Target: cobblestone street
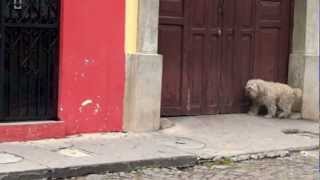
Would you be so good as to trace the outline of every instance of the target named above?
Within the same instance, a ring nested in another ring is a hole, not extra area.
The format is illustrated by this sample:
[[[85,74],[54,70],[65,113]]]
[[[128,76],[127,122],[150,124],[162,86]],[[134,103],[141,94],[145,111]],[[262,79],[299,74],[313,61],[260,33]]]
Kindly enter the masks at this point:
[[[303,152],[292,155],[288,157],[274,159],[254,160],[239,163],[223,162],[223,165],[208,163],[203,165],[199,165],[191,168],[182,169],[170,168],[156,168],[144,169],[127,173],[119,173],[100,175],[92,175],[85,177],[73,178],[68,180],[152,180],[224,180],[319,180],[319,165],[318,152]]]

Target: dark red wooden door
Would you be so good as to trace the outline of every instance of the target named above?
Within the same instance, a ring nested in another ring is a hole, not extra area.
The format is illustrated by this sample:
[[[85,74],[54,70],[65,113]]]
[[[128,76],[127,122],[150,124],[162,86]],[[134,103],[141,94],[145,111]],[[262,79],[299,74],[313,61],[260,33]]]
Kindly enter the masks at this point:
[[[269,80],[285,82],[287,78],[289,40],[290,0],[160,0],[159,52],[164,55],[164,67],[162,97],[162,116],[191,115],[244,112],[247,108],[248,102],[244,95],[243,88],[248,79],[257,77]]]

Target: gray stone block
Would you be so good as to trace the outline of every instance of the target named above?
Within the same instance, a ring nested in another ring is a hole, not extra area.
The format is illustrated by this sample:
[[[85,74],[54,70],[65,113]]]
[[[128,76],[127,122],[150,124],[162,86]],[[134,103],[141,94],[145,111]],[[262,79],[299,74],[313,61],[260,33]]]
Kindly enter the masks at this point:
[[[132,54],[127,56],[126,65],[126,77],[125,100],[124,128],[126,131],[137,132],[142,132],[158,130],[160,127],[160,113],[161,99],[162,67],[162,56],[157,54]]]

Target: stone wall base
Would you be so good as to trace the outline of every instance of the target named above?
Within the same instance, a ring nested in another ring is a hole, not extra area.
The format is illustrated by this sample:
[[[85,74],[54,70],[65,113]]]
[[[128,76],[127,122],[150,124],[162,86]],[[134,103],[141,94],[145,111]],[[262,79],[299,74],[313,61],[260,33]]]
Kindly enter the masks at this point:
[[[160,127],[160,118],[162,74],[162,56],[157,54],[142,54],[136,53],[134,54],[128,54],[126,58],[126,82],[124,103],[125,107],[124,118],[124,130],[131,132],[145,132],[158,130]]]
[[[294,87],[298,87],[304,90],[302,110],[302,115],[304,119],[315,120],[319,120],[319,113],[320,109],[319,102],[319,56],[315,56],[304,54],[294,53],[290,55],[289,76],[289,84]]]

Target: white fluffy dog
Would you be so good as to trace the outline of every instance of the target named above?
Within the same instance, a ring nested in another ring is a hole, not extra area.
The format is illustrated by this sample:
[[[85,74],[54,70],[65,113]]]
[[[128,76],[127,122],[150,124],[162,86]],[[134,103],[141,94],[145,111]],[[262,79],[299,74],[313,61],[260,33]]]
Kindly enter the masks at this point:
[[[252,100],[252,105],[249,112],[250,115],[257,115],[261,106],[265,106],[269,112],[264,116],[267,118],[272,118],[278,116],[280,118],[289,118],[292,112],[301,112],[302,96],[302,90],[297,88],[292,88],[285,84],[273,82],[266,81],[259,79],[252,79],[247,82],[245,89],[247,94]],[[277,114],[280,111],[278,115]]]

